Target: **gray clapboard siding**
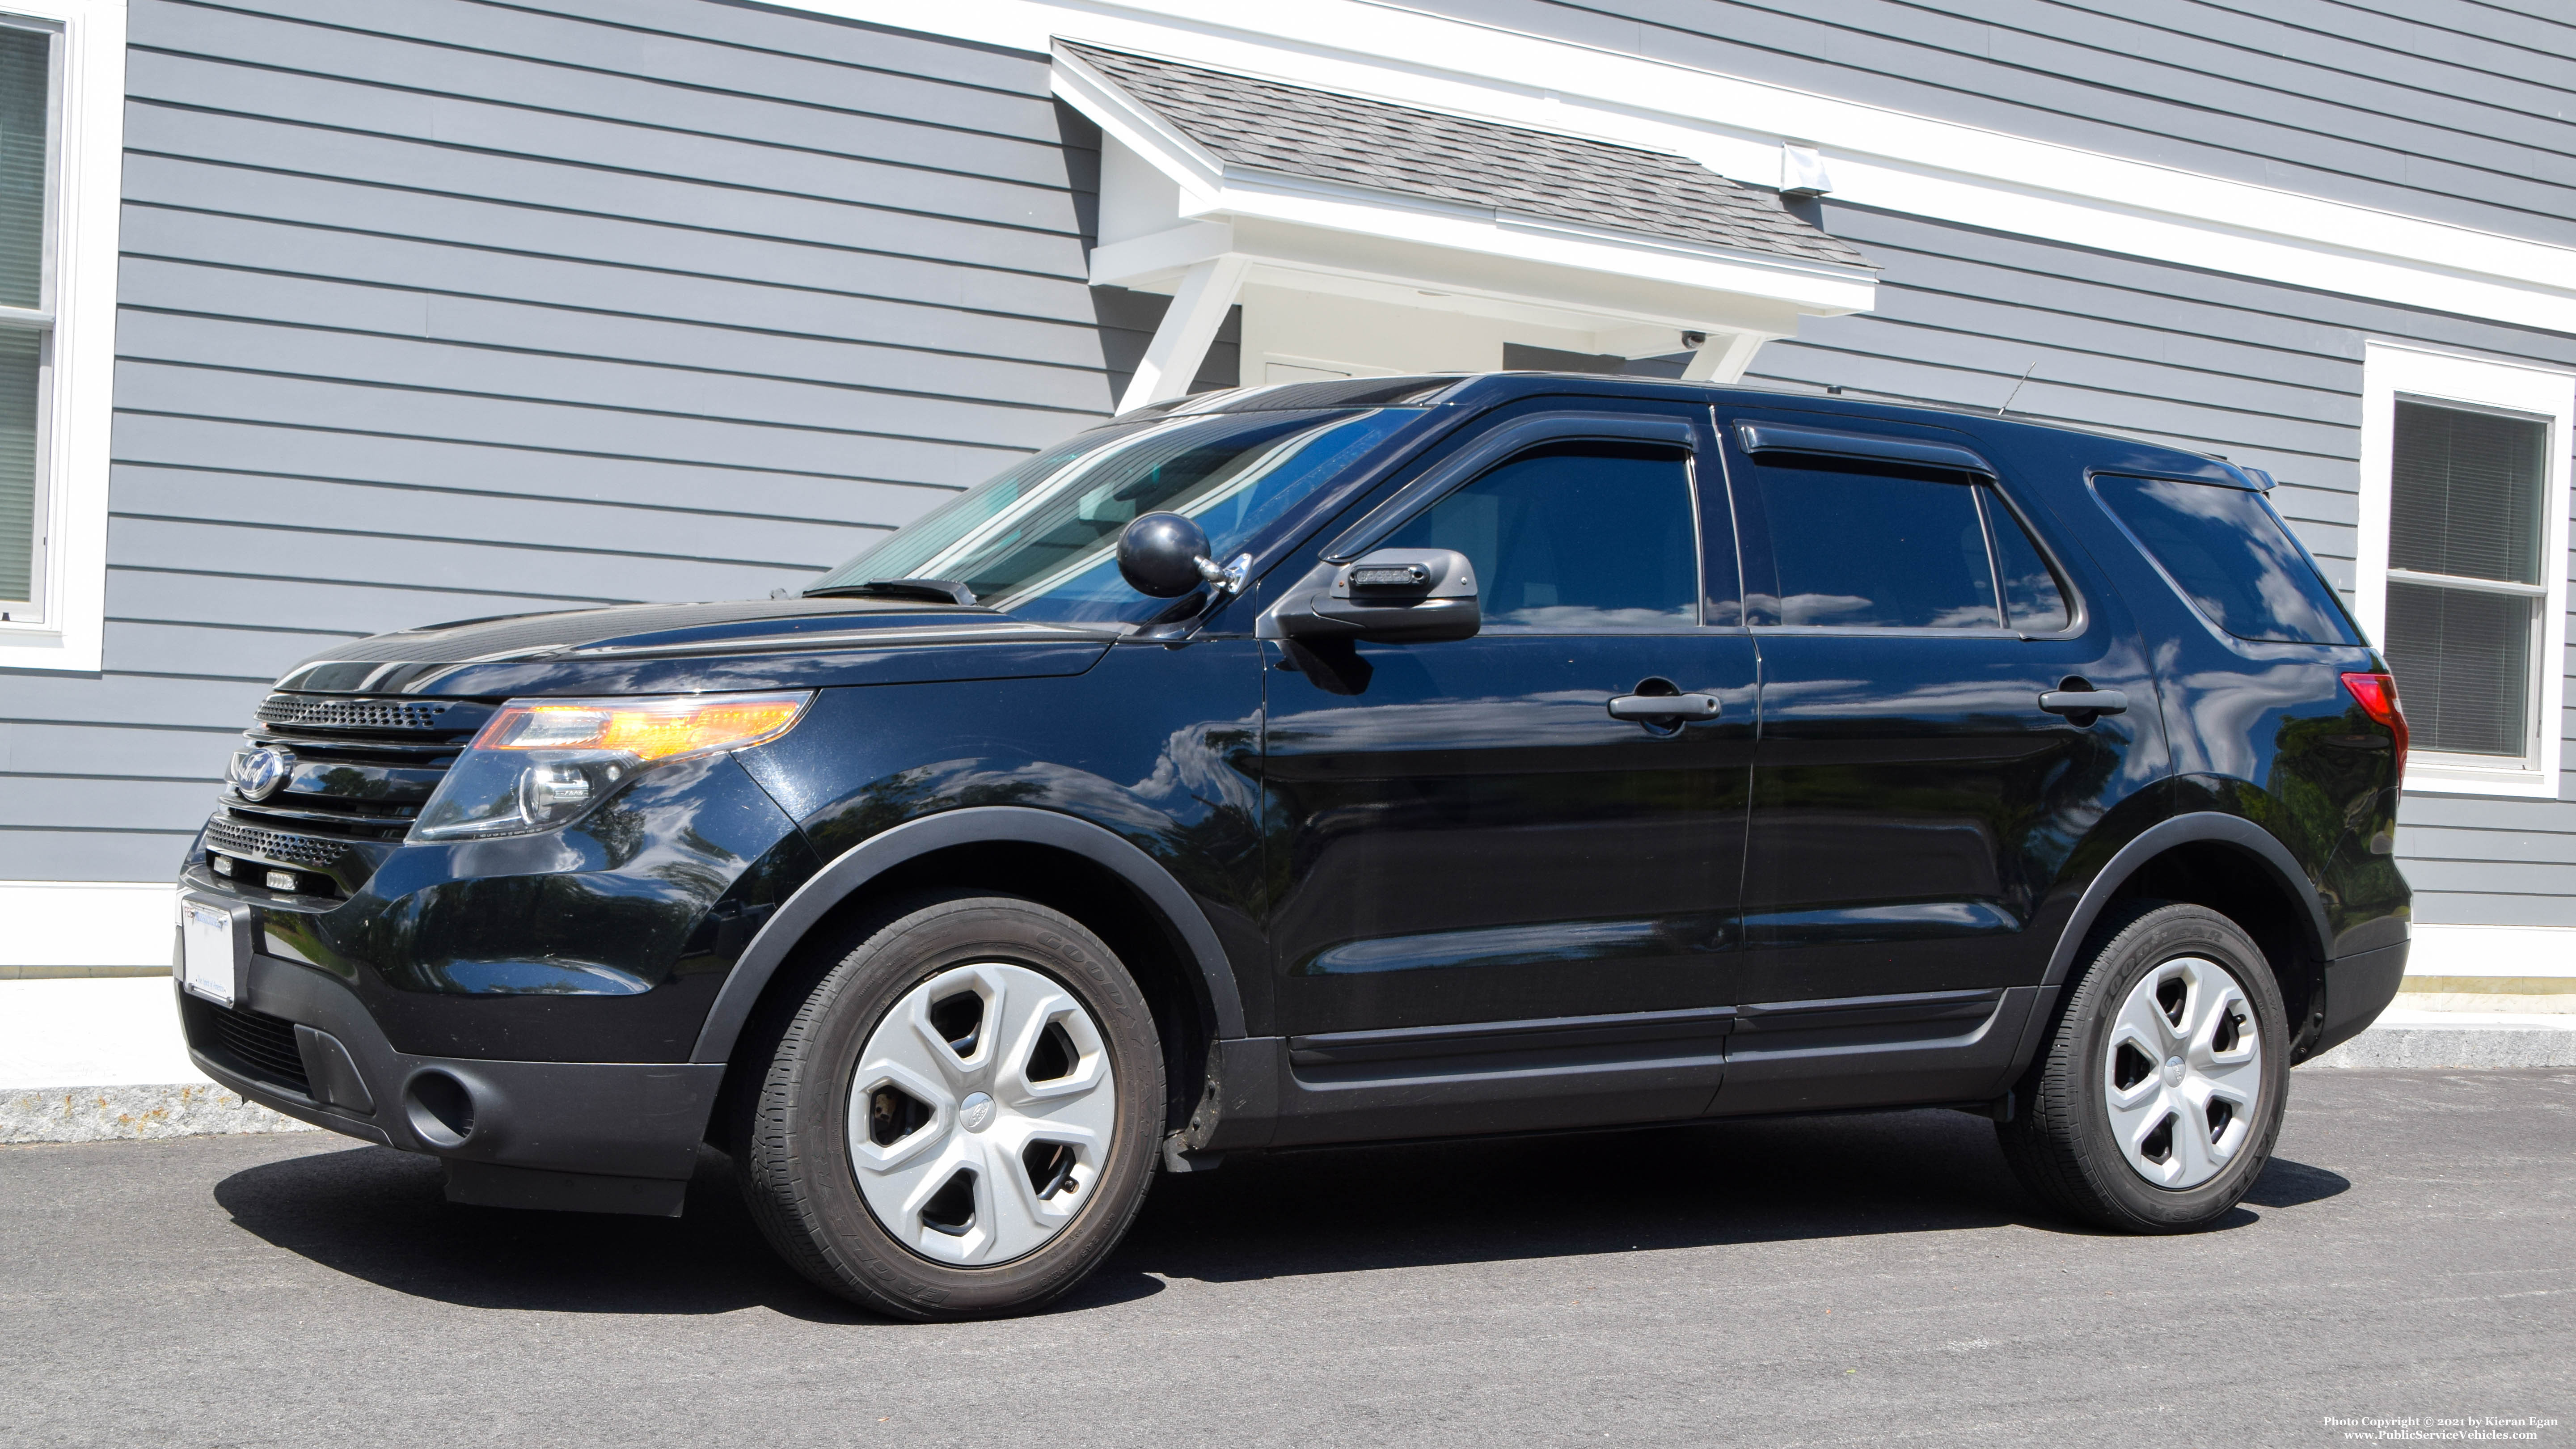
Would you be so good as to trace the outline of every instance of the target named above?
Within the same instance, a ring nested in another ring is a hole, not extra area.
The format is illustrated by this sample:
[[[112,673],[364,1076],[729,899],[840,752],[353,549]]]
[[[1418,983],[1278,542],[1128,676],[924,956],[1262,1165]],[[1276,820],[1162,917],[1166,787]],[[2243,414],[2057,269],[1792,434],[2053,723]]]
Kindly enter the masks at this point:
[[[358,636],[358,630],[219,627],[192,622],[122,618],[106,621],[108,644],[122,664],[137,673],[267,682],[311,654]],[[158,770],[120,772],[158,774]]]
[[[119,447],[124,463],[138,466],[197,467],[229,472],[425,489],[476,496],[564,500],[698,516],[717,514],[779,521],[871,526],[877,521],[907,518],[953,491],[948,487],[821,475],[802,475],[714,463],[612,456],[311,428],[280,429],[238,420],[183,417],[130,411],[120,419]]]
[[[864,198],[725,184],[720,180],[668,176],[645,170],[556,163],[535,157],[442,146],[414,140],[135,103],[129,110],[127,141],[130,150],[209,162],[243,170],[274,168],[391,188],[410,188],[504,202],[576,216],[590,214],[829,244],[864,226],[873,250],[1076,280],[1081,274],[1081,242],[1066,216],[1056,228],[1013,225],[1006,219],[868,205]],[[792,182],[792,172],[779,157],[769,169]],[[364,225],[373,212],[361,209],[345,220]]]
[[[867,109],[851,108],[849,76],[826,71],[793,93],[763,95],[690,87],[682,122],[673,120],[675,81],[618,74],[546,59],[397,43],[383,35],[305,25],[211,9],[175,12],[155,48],[135,51],[128,72],[163,101],[237,110],[241,82],[225,70],[248,66],[273,78],[256,109],[263,115],[294,115],[300,98],[329,118],[345,115],[329,88],[361,83],[424,99],[441,141],[474,144],[474,130],[449,131],[443,99],[481,102],[501,109],[614,121],[677,134],[695,134],[1020,183],[1060,193],[1064,178],[1049,108],[1041,98],[998,109],[989,96],[959,97],[953,88],[926,84],[866,88]],[[397,130],[405,107],[372,110],[370,126]],[[910,99],[929,114],[904,115],[899,108]],[[940,110],[954,111],[949,124],[938,124]],[[765,80],[787,80],[775,70]]]
[[[658,36],[636,25],[648,11],[628,3],[601,9],[593,20],[514,7],[382,4],[359,7],[337,0],[273,0],[255,17],[215,8],[171,12],[154,33],[157,44],[188,53],[276,65],[275,27],[294,26],[296,66],[406,86],[420,84],[420,72],[384,68],[394,55],[435,69],[442,89],[473,92],[485,61],[542,63],[566,71],[643,84],[651,95],[673,88],[767,104],[796,103],[813,109],[910,125],[1036,141],[1051,141],[1056,131],[1044,85],[1029,84],[1030,57],[1003,52],[1001,73],[973,70],[944,75],[941,63],[960,49],[953,44],[922,45],[880,30],[853,52],[803,54],[762,46],[759,66],[748,69],[695,6],[664,17],[690,29]],[[524,101],[528,93],[492,85],[485,94]],[[918,73],[877,63],[889,58],[921,67]],[[416,46],[388,47],[383,40],[418,42]],[[319,67],[314,58],[328,54],[335,66]],[[742,88],[756,74],[758,89]]]
[[[641,278],[602,264],[495,251],[489,248],[134,206],[128,210],[120,283],[129,301],[152,306],[154,286],[184,287],[190,299],[272,277],[415,297],[424,313],[437,299],[463,299],[730,329],[766,337],[897,344],[913,356],[964,358],[994,366],[989,375],[1071,373],[1088,381],[1100,363],[1090,313],[1034,328],[1027,315],[657,269]],[[875,280],[876,263],[853,265],[851,282]]]
[[[189,62],[145,52],[128,83],[156,99],[136,108],[144,145],[160,150],[173,129],[215,119],[295,123],[329,135],[433,145],[482,161],[525,158],[704,184],[1073,235],[1079,230],[1072,198],[1061,184],[1052,188],[965,171],[888,164],[813,147],[754,142],[541,109],[398,91],[370,84],[330,81],[271,69]],[[362,128],[319,131],[344,126],[363,115]]]
[[[235,733],[248,723],[262,693],[262,683],[232,679],[137,673],[112,669],[97,676],[49,676],[30,673],[10,675],[5,717],[9,722],[168,727],[188,729],[230,728]],[[228,749],[212,753],[205,774],[217,774]],[[27,772],[30,763],[20,760],[15,767]],[[113,819],[93,822],[67,822],[114,825]]]
[[[2426,313],[1827,203],[1826,222],[1884,266],[1879,303],[1873,313],[1808,323],[1795,340],[1771,344],[1757,358],[1754,381],[1802,390],[1841,385],[1848,393],[1993,410],[2025,368],[2037,366],[2011,406],[2014,416],[2132,433],[2269,469],[2282,481],[2273,499],[2339,586],[2351,588],[2357,502],[2361,358],[2365,339],[2414,340],[2563,365],[2576,364],[2576,338]],[[2576,802],[2413,795],[2403,804],[2398,844],[2424,921],[2576,925]],[[2576,673],[2576,646],[2562,666]]]
[[[0,723],[0,771],[22,771],[33,777],[39,764],[54,778],[67,769],[89,775],[195,780],[209,785],[218,780],[226,755],[240,744],[234,729],[195,729],[113,725]]]
[[[255,221],[389,239],[444,242],[485,249],[499,260],[520,256],[594,270],[597,287],[627,290],[635,305],[647,305],[649,279],[625,278],[620,271],[721,280],[1079,325],[1090,317],[1085,300],[1058,275],[962,265],[963,259],[903,255],[886,244],[904,240],[885,227],[843,229],[818,236],[778,236],[718,227],[718,220],[739,227],[739,217],[705,212],[693,219],[635,218],[550,208],[336,178],[263,171],[257,178]],[[239,218],[244,201],[242,169],[224,163],[128,151],[124,176],[129,228],[151,208],[174,211],[158,230],[137,234],[145,254],[195,257],[186,238],[202,218]],[[450,268],[436,267],[421,277],[435,287],[446,280]]]
[[[128,828],[158,831],[188,829],[203,823],[214,791],[210,780],[159,780],[90,776],[75,780],[59,776],[22,774],[8,777],[8,788],[0,791],[0,829],[38,829],[84,811],[103,814]]]
[[[249,474],[138,466],[122,464],[116,482],[123,518],[227,524],[243,519],[288,520],[345,531],[357,528],[415,538],[525,546],[533,541],[578,539],[585,548],[645,559],[704,560],[772,560],[793,568],[827,568],[884,536],[884,528],[714,513],[631,508],[589,501],[515,498]]]
[[[524,571],[500,587],[470,588],[442,585],[389,584],[378,579],[352,583],[293,577],[259,577],[221,568],[162,569],[112,563],[109,574],[111,608],[120,617],[187,620],[243,628],[282,627],[318,631],[345,628],[362,633],[381,633],[443,621],[603,605],[629,601],[624,595],[608,597],[530,591],[531,578]],[[94,717],[110,721],[123,717],[109,711]],[[211,716],[185,716],[211,723]],[[236,731],[247,718],[232,721]]]
[[[153,880],[176,875],[192,831],[148,831],[77,824],[52,824],[24,829],[0,827],[0,881],[120,881]],[[102,818],[98,811],[80,810],[81,818]],[[209,789],[206,796],[210,809],[213,792]]]
[[[2576,241],[2576,178],[2564,99],[2576,86],[2576,31],[2562,23],[2516,21],[2483,0],[2411,0],[2375,16],[2340,3],[2139,6],[2123,0],[1850,0],[1824,7],[1792,0],[1413,0],[1415,7],[1957,122],[2329,198],[2557,242]]]
[[[598,408],[890,438],[975,437],[998,449],[1028,451],[1099,419],[1096,413],[1065,408],[977,401],[789,376],[746,374],[632,361],[601,353],[550,352],[385,334],[368,334],[129,309],[120,315],[119,353],[130,359],[289,378],[314,377],[469,397],[585,404]]]
[[[216,557],[247,572],[358,584],[387,576],[447,585],[520,579],[542,583],[547,594],[576,598],[619,599],[636,588],[639,569],[673,585],[670,596],[684,598],[758,598],[784,581],[819,571],[790,562],[750,563],[614,553],[532,543],[517,546],[383,535],[360,529],[296,528],[126,516],[116,519],[117,555],[132,566],[178,568]]]
[[[2408,828],[2409,860],[2469,862],[2540,862],[2562,865],[2576,865],[2576,837],[2539,832],[2432,827],[2418,824]]]
[[[594,312],[526,303],[129,258],[121,270],[120,298],[129,309],[235,321],[251,319],[340,335],[406,337],[476,348],[811,383],[968,405],[1033,408],[1090,420],[1101,384],[1100,369],[1034,366],[993,358],[952,355],[909,346]],[[305,337],[288,331],[278,339],[290,361],[300,358]],[[565,351],[566,333],[578,333],[579,354]]]
[[[0,704],[0,879],[165,878],[267,681],[325,641],[445,619],[649,598],[744,597],[799,582],[1026,452],[1106,416],[1164,303],[1084,285],[1099,141],[1049,96],[1044,58],[709,0],[625,0],[599,6],[300,0],[213,5],[144,0],[132,12],[106,671],[96,678],[9,675]]]
[[[326,377],[241,372],[214,365],[176,365],[130,357],[118,370],[119,405],[141,411],[248,419],[290,426],[337,428],[536,448],[566,449],[612,456],[662,457],[719,466],[736,459],[758,459],[764,466],[829,475],[862,459],[874,476],[964,486],[1030,450],[978,436],[952,440],[917,435],[891,436],[851,428],[738,421],[730,418],[654,411],[607,402],[498,395],[455,389],[433,391],[399,382],[346,382]]]

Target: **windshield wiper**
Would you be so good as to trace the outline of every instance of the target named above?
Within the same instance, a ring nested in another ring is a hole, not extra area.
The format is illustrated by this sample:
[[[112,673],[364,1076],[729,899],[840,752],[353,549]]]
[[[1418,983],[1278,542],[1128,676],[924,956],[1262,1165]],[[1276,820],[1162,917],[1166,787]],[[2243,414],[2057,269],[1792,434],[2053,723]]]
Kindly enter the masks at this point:
[[[908,578],[876,580],[805,590],[803,598],[856,596],[916,599],[975,607],[979,602],[975,594],[966,584],[948,580]]]

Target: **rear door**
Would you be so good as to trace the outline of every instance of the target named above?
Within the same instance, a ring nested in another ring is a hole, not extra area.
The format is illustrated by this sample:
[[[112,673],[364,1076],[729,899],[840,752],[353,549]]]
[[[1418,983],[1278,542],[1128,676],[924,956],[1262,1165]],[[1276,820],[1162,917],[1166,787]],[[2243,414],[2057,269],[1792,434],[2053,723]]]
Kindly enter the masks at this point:
[[[2162,772],[2153,682],[2125,613],[2045,524],[2046,515],[1954,432],[1785,411],[1722,416],[1725,461],[1747,543],[1747,599],[1764,671],[1744,885],[1745,948],[1736,965],[1734,1001],[1744,1009],[1730,1054],[1729,1108],[1762,1094],[1761,1072],[1739,1072],[1785,1030],[1848,1052],[2006,1031],[2004,989],[2038,982],[2054,940],[2041,911],[2075,847],[2107,812]],[[2125,693],[2125,713],[2051,712],[2042,698],[2081,690]],[[1772,1106],[1832,1105],[1834,1093],[1799,1090]]]

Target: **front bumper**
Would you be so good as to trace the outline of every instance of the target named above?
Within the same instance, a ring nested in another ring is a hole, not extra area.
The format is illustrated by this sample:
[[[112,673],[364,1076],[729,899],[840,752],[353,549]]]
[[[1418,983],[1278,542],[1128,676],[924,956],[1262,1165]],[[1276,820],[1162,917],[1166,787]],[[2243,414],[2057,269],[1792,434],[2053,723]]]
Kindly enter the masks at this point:
[[[363,1140],[439,1157],[447,1164],[450,1199],[491,1205],[676,1215],[725,1070],[721,1064],[544,1062],[422,1056],[397,1051],[351,989],[313,968],[251,951],[239,972],[233,1009],[198,998],[175,984],[192,1060],[217,1083],[284,1114]]]

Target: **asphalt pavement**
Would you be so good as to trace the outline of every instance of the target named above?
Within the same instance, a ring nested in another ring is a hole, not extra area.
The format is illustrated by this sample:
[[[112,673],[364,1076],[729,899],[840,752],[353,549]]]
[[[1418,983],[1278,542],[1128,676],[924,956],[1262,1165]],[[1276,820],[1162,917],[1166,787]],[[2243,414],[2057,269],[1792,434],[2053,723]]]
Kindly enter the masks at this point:
[[[1018,1320],[935,1327],[882,1322],[810,1288],[768,1256],[711,1153],[681,1221],[525,1213],[445,1205],[434,1163],[311,1133],[0,1149],[0,1445],[992,1445],[1052,1449],[1104,1444],[2319,1445],[2468,1433],[2438,1420],[2551,1420],[2478,1432],[2576,1448],[2576,1072],[2300,1072],[2279,1153],[2244,1207],[2216,1230],[2178,1239],[2102,1236],[2047,1219],[2011,1183],[1985,1122],[1947,1111],[1758,1121],[1588,1137],[1298,1154],[1160,1182],[1135,1232],[1102,1272],[1049,1312]]]

